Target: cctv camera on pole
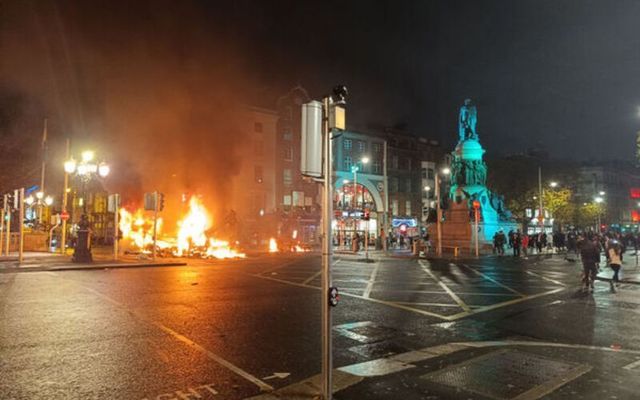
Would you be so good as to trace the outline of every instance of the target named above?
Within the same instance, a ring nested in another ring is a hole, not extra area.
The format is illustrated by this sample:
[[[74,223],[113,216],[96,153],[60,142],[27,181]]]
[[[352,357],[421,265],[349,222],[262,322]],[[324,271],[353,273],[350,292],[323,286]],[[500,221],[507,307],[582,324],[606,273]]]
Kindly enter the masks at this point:
[[[332,153],[331,136],[334,130],[345,130],[345,109],[347,90],[346,86],[335,86],[332,95],[324,97],[322,102],[312,101],[302,106],[301,170],[302,174],[322,181],[324,186],[323,197],[322,217],[323,221],[322,226],[323,239],[322,248],[322,276],[321,281],[322,303],[322,386],[321,391],[323,400],[332,400],[332,347],[331,332],[332,328],[331,307],[336,306],[338,302],[338,289],[332,286],[331,276],[332,242],[331,224],[332,214]]]

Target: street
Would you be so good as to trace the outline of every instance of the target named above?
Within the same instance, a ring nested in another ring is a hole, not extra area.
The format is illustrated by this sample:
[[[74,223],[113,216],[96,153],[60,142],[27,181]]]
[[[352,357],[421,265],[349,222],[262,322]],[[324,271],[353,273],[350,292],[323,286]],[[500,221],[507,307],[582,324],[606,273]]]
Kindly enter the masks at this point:
[[[276,255],[257,259],[222,261],[189,260],[189,266],[0,274],[0,299],[3,311],[0,335],[0,391],[2,399],[219,399],[271,398],[318,374],[320,369],[319,256]],[[598,282],[595,294],[580,293],[578,264],[565,262],[560,256],[515,260],[510,257],[460,261],[387,258],[364,264],[351,255],[335,257],[334,282],[341,290],[341,301],[334,313],[334,366],[344,378],[336,399],[539,398],[631,398],[640,388],[636,378],[640,365],[640,340],[632,333],[638,323],[639,285],[623,284],[618,293],[611,293],[607,282]],[[544,366],[516,374],[508,367],[525,363]],[[471,373],[455,375],[459,364]],[[490,374],[494,384],[481,385]],[[543,369],[549,376],[538,376]]]

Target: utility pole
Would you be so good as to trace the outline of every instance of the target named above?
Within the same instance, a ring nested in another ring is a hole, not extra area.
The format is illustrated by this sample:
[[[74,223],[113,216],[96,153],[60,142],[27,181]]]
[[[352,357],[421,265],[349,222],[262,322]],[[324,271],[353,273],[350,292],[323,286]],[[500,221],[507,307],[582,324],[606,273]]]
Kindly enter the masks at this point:
[[[11,214],[12,206],[7,203],[8,204],[7,208],[7,212],[6,216],[7,220],[6,224],[7,228],[6,241],[6,251],[4,255],[9,256],[10,251],[11,231]],[[8,201],[8,195],[5,195],[5,197]]]
[[[538,171],[539,196],[539,216],[538,218],[541,232],[544,232],[544,222],[543,201],[542,176],[541,167],[542,166],[539,166]]]
[[[436,219],[437,241],[437,247],[436,251],[438,256],[442,256],[442,238],[441,221],[442,217],[441,202],[440,177],[438,173],[436,173],[435,180],[436,209]]]
[[[43,134],[41,151],[42,151],[41,157],[42,157],[41,171],[40,192],[45,193],[45,179],[46,163],[47,129],[48,121],[46,117],[44,120]],[[43,205],[41,200],[38,204],[38,225],[42,227],[43,221]]]
[[[66,218],[62,218],[61,246],[61,252],[64,256],[66,253],[66,242],[67,224],[68,215],[67,212],[68,192],[69,180],[69,174],[65,166],[64,180],[64,184],[62,200],[62,213],[67,216]],[[69,139],[66,139],[66,148],[65,161],[68,161],[70,156],[70,143]]]
[[[20,264],[23,262],[24,242],[24,199],[25,191],[23,187],[19,191],[19,256],[18,261]]]
[[[480,203],[477,199],[473,201],[474,217],[474,226],[475,234],[474,232],[475,252],[475,256],[479,258],[479,215]]]
[[[331,133],[329,122],[329,109],[331,100],[329,96],[323,98],[323,141],[324,149],[323,174],[324,180],[323,203],[323,240],[322,263],[323,267],[322,274],[322,355],[322,393],[325,400],[332,400],[332,320],[329,299],[329,290],[332,285],[331,274],[332,248],[331,237],[332,201],[332,186],[331,182],[332,166],[332,156]],[[355,173],[354,176],[354,211],[356,206],[355,201]]]
[[[153,195],[154,197],[154,211],[153,234],[153,243],[152,256],[152,260],[155,261],[156,257],[157,232],[157,225],[158,211],[159,195],[158,191],[155,191]]]
[[[120,194],[114,194],[115,211],[114,214],[114,260],[118,260],[119,252],[119,220],[120,198]]]
[[[388,150],[387,146],[387,140],[385,139],[383,147],[383,174],[384,196],[384,206],[383,223],[384,231],[383,244],[383,248],[385,253],[387,252],[388,248],[387,238],[389,234],[389,189],[388,185],[387,164],[387,154]]]

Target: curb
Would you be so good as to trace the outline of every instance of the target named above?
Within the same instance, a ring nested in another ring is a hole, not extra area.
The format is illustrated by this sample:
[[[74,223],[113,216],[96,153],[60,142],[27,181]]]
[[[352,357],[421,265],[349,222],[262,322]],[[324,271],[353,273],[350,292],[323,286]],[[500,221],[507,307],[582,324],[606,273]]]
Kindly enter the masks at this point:
[[[79,266],[71,265],[50,266],[42,267],[13,267],[0,269],[0,273],[22,273],[27,272],[66,271],[89,270],[119,269],[134,268],[159,267],[187,266],[187,262],[169,262],[165,263],[138,263],[114,264],[77,265]]]

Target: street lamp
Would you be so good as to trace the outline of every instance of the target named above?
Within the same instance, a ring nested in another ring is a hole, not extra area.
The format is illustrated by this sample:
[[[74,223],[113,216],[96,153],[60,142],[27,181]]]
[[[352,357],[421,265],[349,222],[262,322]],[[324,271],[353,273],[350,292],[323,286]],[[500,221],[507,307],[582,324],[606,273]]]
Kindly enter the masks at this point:
[[[600,207],[598,207],[597,230],[599,233],[601,230],[601,211]],[[599,205],[603,203],[604,201],[604,199],[601,194],[600,196],[597,196],[594,198],[594,202]],[[605,193],[601,191],[600,193],[603,194]]]
[[[86,150],[81,153],[81,160],[78,164],[72,157],[64,162],[65,179],[64,182],[63,207],[63,213],[68,216],[66,208],[67,207],[68,177],[72,173],[82,180],[82,201],[83,213],[78,224],[78,238],[74,251],[73,262],[91,262],[92,258],[89,240],[89,228],[90,224],[87,216],[86,185],[95,175],[104,178],[110,174],[110,166],[106,162],[95,163],[95,152],[91,150]],[[65,253],[66,243],[66,218],[63,218],[62,236],[61,245],[63,254]]]
[[[549,183],[549,185],[551,188],[555,188],[558,187],[558,182],[553,181]]]
[[[435,173],[435,185],[436,207],[436,220],[437,238],[437,255],[440,256],[442,255],[442,234],[441,221],[442,217],[441,200],[441,189],[440,174],[447,176],[449,175],[451,171],[449,167],[445,167],[441,169],[441,173]]]

